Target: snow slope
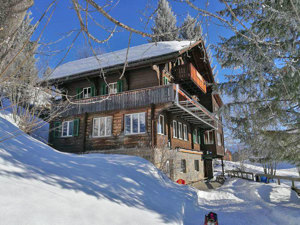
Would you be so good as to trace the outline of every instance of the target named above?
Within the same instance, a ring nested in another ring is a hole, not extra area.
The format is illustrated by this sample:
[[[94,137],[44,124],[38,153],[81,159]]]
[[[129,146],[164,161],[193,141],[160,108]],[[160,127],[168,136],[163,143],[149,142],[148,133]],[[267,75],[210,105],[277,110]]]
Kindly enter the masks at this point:
[[[225,225],[240,224],[244,225],[299,224],[300,218],[299,198],[286,185],[265,184],[232,179],[228,180],[220,189],[209,191],[198,191],[192,188],[175,184],[159,172],[152,164],[141,158],[129,156],[93,154],[85,155],[75,155],[61,153],[23,133],[9,121],[9,114],[2,111],[0,117],[0,225],[59,225],[128,224],[150,225],[163,224],[189,224],[194,225],[203,224],[204,215],[210,211],[218,212],[220,224]]]
[[[15,225],[26,224],[33,225],[62,224],[66,225],[103,224],[192,224],[201,217],[197,201],[197,195],[194,190],[186,186],[180,186],[173,183],[162,175],[153,165],[141,158],[128,156],[95,154],[85,155],[76,155],[60,153],[27,135],[5,119],[2,112],[0,120],[0,225]],[[19,135],[12,139],[12,135]]]

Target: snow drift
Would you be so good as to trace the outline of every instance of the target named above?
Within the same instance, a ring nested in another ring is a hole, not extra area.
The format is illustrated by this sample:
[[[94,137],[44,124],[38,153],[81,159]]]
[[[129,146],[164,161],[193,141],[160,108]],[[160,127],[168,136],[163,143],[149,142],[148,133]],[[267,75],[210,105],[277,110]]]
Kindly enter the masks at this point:
[[[61,153],[23,133],[15,126],[2,117],[0,112],[0,218],[0,224],[28,224],[32,225],[63,224],[81,225],[86,224],[195,224],[200,218],[196,192],[186,186],[180,186],[172,182],[161,174],[154,166],[144,159],[130,156],[93,154],[87,155],[75,155]]]
[[[36,225],[61,224],[66,225],[119,224],[138,225],[175,224],[196,225],[203,224],[204,215],[210,211],[215,211],[218,215],[220,224],[225,225],[239,224],[248,225],[264,225],[283,224],[298,225],[300,220],[300,200],[288,185],[266,184],[246,181],[239,179],[228,179],[222,187],[216,190],[204,191],[198,191],[187,186],[181,186],[173,183],[161,173],[149,162],[141,158],[131,156],[94,154],[84,155],[76,155],[61,153],[25,134],[10,122],[10,114],[0,111],[0,225],[18,225],[23,224]],[[237,163],[228,163],[228,168],[237,166]],[[250,165],[251,170],[259,170],[258,166]]]

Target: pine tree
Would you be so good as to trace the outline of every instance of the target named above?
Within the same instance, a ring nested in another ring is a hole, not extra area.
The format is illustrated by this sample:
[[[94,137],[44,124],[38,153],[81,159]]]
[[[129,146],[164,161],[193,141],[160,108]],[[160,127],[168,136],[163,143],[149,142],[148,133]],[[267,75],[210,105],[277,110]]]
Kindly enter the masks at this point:
[[[232,17],[232,21],[236,21],[235,15],[248,25],[243,27],[237,22],[236,27],[240,27],[239,32],[229,38],[223,38],[217,50],[217,57],[221,65],[226,68],[235,69],[235,73],[227,76],[228,81],[220,85],[220,89],[233,100],[225,108],[225,115],[231,128],[236,137],[245,143],[254,154],[267,158],[271,156],[271,160],[288,160],[300,166],[300,59],[300,35],[300,22],[299,18],[300,6],[300,1],[293,0],[289,1],[249,0],[242,1],[236,0],[231,1],[232,12],[225,10],[220,13]]]
[[[159,0],[158,4],[158,8],[155,19],[155,23],[153,27],[151,28],[154,35],[157,35],[151,39],[152,42],[163,41],[168,41],[177,40],[178,38],[178,30],[176,24],[176,18],[169,5],[169,2],[166,0]]]
[[[180,32],[180,38],[184,40],[197,40],[202,39],[202,28],[200,24],[201,23],[198,23],[196,19],[192,17],[188,14],[185,19],[181,27]]]

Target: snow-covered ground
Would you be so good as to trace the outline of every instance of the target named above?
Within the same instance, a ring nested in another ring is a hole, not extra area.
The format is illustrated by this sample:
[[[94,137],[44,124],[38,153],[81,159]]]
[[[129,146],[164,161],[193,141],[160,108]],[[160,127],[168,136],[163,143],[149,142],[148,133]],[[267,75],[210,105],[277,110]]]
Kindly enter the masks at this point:
[[[185,186],[181,186],[172,182],[158,171],[152,164],[141,158],[129,156],[93,154],[87,155],[76,155],[61,153],[25,134],[9,121],[9,113],[0,112],[0,225],[15,225],[26,224],[35,225],[62,224],[66,225],[119,224],[189,224],[193,225],[203,224],[204,215],[211,211],[218,213],[220,224],[252,224],[299,224],[300,218],[300,200],[289,188],[283,185],[255,183],[242,180],[230,179],[220,189],[204,192]]]

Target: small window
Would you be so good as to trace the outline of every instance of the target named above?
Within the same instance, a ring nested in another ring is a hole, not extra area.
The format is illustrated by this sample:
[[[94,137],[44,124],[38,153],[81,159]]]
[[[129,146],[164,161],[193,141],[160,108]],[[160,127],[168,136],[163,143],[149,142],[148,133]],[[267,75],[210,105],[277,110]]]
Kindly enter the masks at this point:
[[[193,131],[193,143],[198,144],[199,144],[198,135],[198,131],[199,130],[195,129]]]
[[[104,137],[111,136],[112,130],[112,117],[102,117],[98,118],[94,118],[93,121],[93,137]]]
[[[168,85],[169,83],[169,79],[167,77],[163,77],[163,85]]]
[[[220,133],[218,131],[217,134],[217,142],[218,146],[221,146],[222,145],[222,141],[220,140],[222,140],[221,137]]]
[[[181,171],[179,172],[186,173],[186,161],[187,160],[183,159],[181,161]]]
[[[182,124],[180,121],[178,124],[178,137],[179,139],[183,139],[182,125]]]
[[[91,87],[85,87],[87,88],[83,88],[83,98],[90,98],[92,96],[92,92]]]
[[[194,160],[195,171],[199,171],[199,160]]]
[[[214,144],[214,137],[213,136],[214,132],[212,131],[206,131],[204,135],[204,140],[205,144]]]
[[[185,123],[183,126],[183,132],[184,140],[187,141],[188,141],[188,133],[187,126]]]
[[[164,116],[163,115],[159,115],[158,126],[158,134],[165,134],[164,128],[165,130]]]
[[[115,83],[109,83],[108,87],[109,85],[109,94],[116,94],[118,91],[118,87],[117,82],[113,82]]]
[[[64,121],[62,124],[62,137],[69,137],[73,136],[73,131],[74,125],[73,121]]]
[[[173,138],[177,138],[178,127],[177,126],[177,121],[173,120]]]
[[[126,114],[125,117],[125,133],[126,135],[135,134],[145,133],[146,131],[145,117],[145,113],[143,112],[144,113]]]

